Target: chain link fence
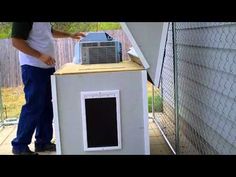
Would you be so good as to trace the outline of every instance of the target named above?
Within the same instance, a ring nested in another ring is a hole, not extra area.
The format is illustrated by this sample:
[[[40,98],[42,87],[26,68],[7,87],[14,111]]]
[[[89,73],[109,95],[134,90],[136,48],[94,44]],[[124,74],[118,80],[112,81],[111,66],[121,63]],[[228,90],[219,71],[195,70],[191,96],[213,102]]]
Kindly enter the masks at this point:
[[[175,34],[173,39],[172,23],[169,24],[168,36],[162,72],[161,85],[160,90],[156,89],[155,93],[160,94],[163,100],[163,112],[155,112],[155,116],[158,123],[174,150],[179,154],[236,154],[236,23],[216,23],[200,22],[198,23],[175,23],[174,30]],[[173,42],[176,49],[173,52]],[[177,70],[173,70],[176,66]]]
[[[160,82],[160,88],[155,87],[154,90],[154,97],[161,96],[163,109],[160,111],[155,111],[154,115],[159,126],[166,137],[166,141],[167,139],[169,144],[175,151],[176,142],[175,121],[175,115],[174,94],[174,78],[173,57],[172,36],[173,35],[170,35],[171,31],[171,27],[169,24],[168,33],[164,61],[163,65],[161,78]]]

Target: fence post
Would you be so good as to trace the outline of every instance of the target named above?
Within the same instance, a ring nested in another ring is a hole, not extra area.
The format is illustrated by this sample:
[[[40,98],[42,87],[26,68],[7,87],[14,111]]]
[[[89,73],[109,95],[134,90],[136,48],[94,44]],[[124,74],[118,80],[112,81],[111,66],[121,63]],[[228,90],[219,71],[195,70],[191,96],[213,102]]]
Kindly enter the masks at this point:
[[[2,85],[1,87],[1,70],[0,73],[0,127],[4,125],[3,114],[4,111],[3,108],[4,110],[2,100],[1,89]]]
[[[176,41],[176,23],[174,22],[172,22],[172,31],[173,49],[173,61],[174,79],[174,96],[175,114],[175,142],[176,154],[179,155],[179,125],[178,108],[178,75],[177,56],[176,50],[177,46]]]
[[[154,87],[153,83],[152,86],[152,115],[155,120],[155,110],[154,106],[155,102],[154,103],[155,100]]]

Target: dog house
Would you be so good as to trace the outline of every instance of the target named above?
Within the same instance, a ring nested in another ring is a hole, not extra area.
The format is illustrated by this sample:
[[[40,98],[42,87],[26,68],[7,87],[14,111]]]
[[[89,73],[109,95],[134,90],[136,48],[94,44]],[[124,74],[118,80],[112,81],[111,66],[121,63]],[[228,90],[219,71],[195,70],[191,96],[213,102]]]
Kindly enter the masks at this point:
[[[95,155],[104,154],[117,155],[134,154],[132,155],[146,154],[150,154],[148,127],[148,114],[147,81],[148,77],[153,84],[158,85],[163,57],[167,30],[167,23],[121,23],[123,29],[126,33],[131,42],[138,57],[131,52],[131,61],[125,61],[118,63],[94,64],[88,64],[84,65],[71,63],[67,63],[59,69],[51,76],[52,94],[53,107],[55,124],[56,136],[57,154]]]

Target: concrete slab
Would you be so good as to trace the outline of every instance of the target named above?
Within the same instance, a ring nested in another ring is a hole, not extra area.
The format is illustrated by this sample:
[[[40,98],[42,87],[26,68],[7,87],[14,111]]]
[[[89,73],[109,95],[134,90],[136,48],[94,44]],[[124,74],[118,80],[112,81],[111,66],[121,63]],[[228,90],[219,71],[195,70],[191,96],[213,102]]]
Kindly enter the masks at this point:
[[[149,122],[149,131],[150,143],[150,147],[151,155],[171,155],[173,154],[162,136],[158,128],[153,121],[153,120],[150,119]],[[12,148],[11,143],[12,139],[16,136],[17,126],[18,125],[10,125],[3,128],[1,128],[0,131],[0,155],[12,155]],[[39,155],[56,155],[56,152],[42,152],[44,153],[39,153]],[[33,138],[32,142],[29,146],[29,147],[33,152],[34,150],[34,143],[35,139]],[[52,141],[55,142],[55,133]]]

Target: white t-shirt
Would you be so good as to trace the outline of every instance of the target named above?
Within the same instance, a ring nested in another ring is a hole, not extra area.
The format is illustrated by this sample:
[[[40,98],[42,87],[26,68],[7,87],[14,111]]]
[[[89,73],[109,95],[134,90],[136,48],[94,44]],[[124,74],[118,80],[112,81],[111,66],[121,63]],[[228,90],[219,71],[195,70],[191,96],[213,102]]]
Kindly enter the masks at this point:
[[[51,30],[51,24],[48,22],[33,22],[32,28],[26,41],[27,42],[29,46],[42,53],[50,56],[54,58],[55,60],[55,55],[54,42]],[[42,68],[51,68],[56,66],[54,65],[48,65],[43,62],[37,58],[34,57],[26,54],[20,51],[19,50],[19,55],[20,65],[28,65],[37,67]]]

